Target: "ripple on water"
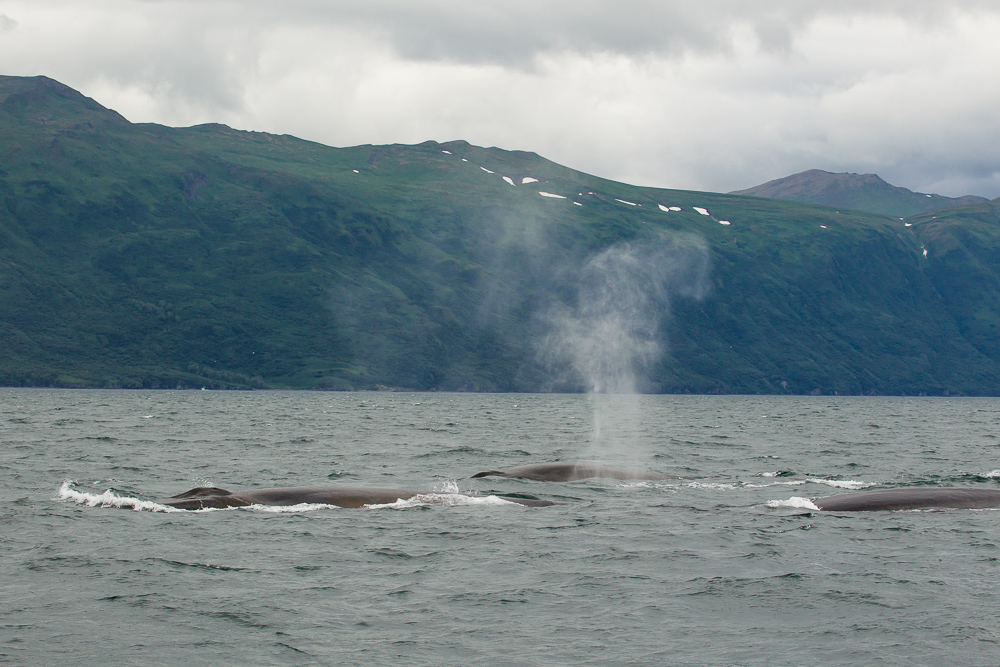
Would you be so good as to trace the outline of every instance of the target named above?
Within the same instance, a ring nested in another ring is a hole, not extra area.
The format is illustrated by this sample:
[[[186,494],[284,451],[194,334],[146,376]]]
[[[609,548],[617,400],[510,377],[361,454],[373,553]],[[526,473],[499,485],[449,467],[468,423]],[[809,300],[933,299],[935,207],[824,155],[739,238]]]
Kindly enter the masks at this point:
[[[808,498],[870,486],[921,484],[996,486],[995,426],[1000,400],[969,400],[642,396],[634,399],[639,420],[627,430],[628,465],[688,474],[694,479],[636,483],[602,480],[565,484],[502,479],[468,480],[471,472],[550,461],[603,459],[588,397],[559,395],[454,395],[261,392],[150,392],[6,390],[0,440],[0,510],[6,557],[0,560],[5,639],[0,654],[12,664],[96,661],[123,655],[136,664],[538,664],[540,659],[553,664],[988,664],[994,661],[997,541],[995,511],[888,512],[824,516]],[[418,498],[360,511],[323,507],[185,512],[159,506],[153,500],[206,483],[231,489],[343,483],[416,490]],[[529,509],[501,499],[500,493],[524,493],[564,504]]]

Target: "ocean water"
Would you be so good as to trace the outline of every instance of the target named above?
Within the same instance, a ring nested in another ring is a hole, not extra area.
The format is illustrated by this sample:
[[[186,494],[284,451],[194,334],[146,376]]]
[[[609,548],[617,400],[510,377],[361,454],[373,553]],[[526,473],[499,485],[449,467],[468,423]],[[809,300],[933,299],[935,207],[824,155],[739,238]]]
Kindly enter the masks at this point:
[[[33,390],[2,389],[0,407],[0,663],[16,665],[116,664],[311,665],[634,665],[997,664],[1000,660],[1000,511],[952,510],[827,514],[808,510],[801,500],[876,485],[964,485],[995,488],[1000,482],[1000,399],[524,395]],[[155,501],[203,484],[233,489],[335,484],[399,487],[428,493],[422,500],[357,510],[321,506],[166,512]],[[593,461],[689,477],[663,482],[600,480],[555,483],[499,478],[469,479],[477,471],[553,461]],[[493,494],[521,494],[562,503],[533,509],[501,501]]]

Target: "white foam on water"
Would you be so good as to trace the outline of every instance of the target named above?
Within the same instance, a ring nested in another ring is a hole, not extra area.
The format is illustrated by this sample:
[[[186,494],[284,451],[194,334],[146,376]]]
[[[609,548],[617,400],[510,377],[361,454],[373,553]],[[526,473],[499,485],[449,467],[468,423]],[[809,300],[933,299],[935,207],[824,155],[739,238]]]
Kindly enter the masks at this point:
[[[543,197],[552,198],[566,199],[566,197],[561,195],[546,192],[542,191],[539,191],[538,194]]]
[[[836,480],[817,478],[807,478],[807,481],[814,483],[826,485],[831,487],[855,490],[867,488],[876,485],[878,482],[869,482],[854,480]]]
[[[772,508],[783,508],[806,509],[819,511],[819,507],[814,504],[811,499],[807,498],[793,496],[787,500],[771,500],[766,503],[766,506]]]
[[[619,488],[625,489],[630,488],[656,488],[662,485],[653,481],[647,480],[633,480],[629,481],[621,480],[614,480],[610,485]]]
[[[512,186],[517,186],[511,178],[507,176],[502,176],[503,180]]]
[[[521,182],[522,184],[526,184],[536,182],[538,182],[538,179],[531,177],[527,177],[527,176],[522,178]]]
[[[990,478],[996,478],[1000,477],[1000,469],[995,469],[986,474],[985,477]]]
[[[659,209],[662,211],[666,212],[670,212],[671,210],[670,208],[665,206],[661,204],[658,204]]]
[[[499,506],[514,505],[518,503],[495,496],[470,496],[457,493],[437,493],[419,494],[407,499],[398,499],[392,503],[364,505],[364,509],[407,509],[432,505],[453,506]]]
[[[615,201],[632,206],[638,206],[638,204],[636,203],[616,198]]]
[[[692,207],[695,211],[702,215],[706,216],[710,215],[708,210],[704,208],[695,206],[696,207]]]
[[[480,169],[490,174],[493,174],[496,173],[484,167],[480,166]]]
[[[285,506],[280,506],[257,504],[233,509],[243,509],[268,513],[298,513],[329,509],[343,509],[338,506],[330,504],[312,503],[300,503],[300,504]]]
[[[125,496],[120,496],[114,493],[110,489],[101,494],[97,494],[77,491],[72,488],[72,482],[67,480],[63,483],[58,492],[59,499],[72,501],[78,504],[93,507],[111,507],[132,509],[138,511],[171,512],[184,511],[172,507],[153,502]]]
[[[760,484],[745,483],[746,488],[766,488],[776,486],[797,486],[807,484],[806,480],[788,480],[786,481],[777,481],[770,483]]]
[[[923,256],[926,258],[928,254],[928,252],[925,248],[923,251]]]
[[[685,485],[691,488],[721,490],[731,490],[741,488],[748,488],[757,489],[761,488],[799,486],[809,483],[815,483],[833,487],[854,490],[861,489],[876,485],[878,482],[866,482],[854,480],[831,480],[819,478],[809,478],[805,479],[797,479],[777,480],[759,483],[743,482],[690,482]],[[760,477],[773,477],[778,473],[762,473]]]
[[[721,220],[720,219],[719,223],[725,226],[729,226],[731,224],[729,221]]]
[[[740,487],[742,485],[738,483],[723,483],[701,482],[690,482],[686,485],[690,488],[717,490],[732,490]]]
[[[441,152],[445,154],[451,155],[452,154],[451,152],[446,150],[442,150]]]
[[[678,212],[682,210],[682,208],[677,206],[673,206],[669,207],[670,212],[671,211]]]

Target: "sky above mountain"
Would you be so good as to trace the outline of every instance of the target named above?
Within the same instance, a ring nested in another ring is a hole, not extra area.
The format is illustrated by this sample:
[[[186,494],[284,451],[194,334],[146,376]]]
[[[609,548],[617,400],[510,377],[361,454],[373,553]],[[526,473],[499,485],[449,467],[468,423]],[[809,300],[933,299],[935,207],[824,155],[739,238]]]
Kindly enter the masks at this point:
[[[1000,39],[1000,4],[992,1],[857,0],[649,1],[618,3],[577,0],[473,2],[466,0],[265,1],[259,0],[0,0],[0,74],[53,76],[132,120],[177,125],[220,121],[237,128],[290,134],[336,146],[463,139],[475,144],[533,151],[580,170],[635,184],[726,192],[809,169],[877,173],[889,182],[921,192],[1000,197]]]

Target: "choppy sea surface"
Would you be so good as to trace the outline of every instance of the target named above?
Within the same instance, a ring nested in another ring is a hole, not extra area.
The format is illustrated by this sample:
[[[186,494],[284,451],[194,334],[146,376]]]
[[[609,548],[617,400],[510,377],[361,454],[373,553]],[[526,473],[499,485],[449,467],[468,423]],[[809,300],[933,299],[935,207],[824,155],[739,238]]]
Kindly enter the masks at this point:
[[[1000,399],[525,395],[63,390],[1,389],[0,411],[0,663],[18,665],[116,664],[311,665],[634,665],[997,664],[1000,660],[1000,511],[948,510],[826,514],[809,510],[803,499],[873,486],[958,485],[996,488],[1000,482]],[[155,501],[204,484],[234,489],[337,484],[415,489],[429,494],[418,500],[361,509],[316,506],[168,512]],[[593,461],[689,477],[662,482],[596,480],[556,483],[500,478],[469,479],[477,471],[556,461]],[[560,502],[553,507],[524,507],[499,500],[495,494],[518,494]]]

